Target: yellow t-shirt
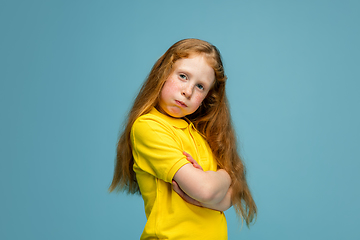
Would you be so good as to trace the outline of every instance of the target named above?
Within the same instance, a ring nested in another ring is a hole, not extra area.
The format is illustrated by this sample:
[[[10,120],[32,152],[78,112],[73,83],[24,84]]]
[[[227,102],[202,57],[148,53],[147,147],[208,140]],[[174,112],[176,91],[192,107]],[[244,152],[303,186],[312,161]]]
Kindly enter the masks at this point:
[[[184,165],[189,163],[183,154],[183,150],[189,153],[202,167],[204,171],[210,170],[217,171],[217,165],[210,148],[205,140],[195,128],[192,124],[182,119],[171,118],[159,112],[154,108],[151,112],[140,117],[136,120],[132,127],[131,134],[131,141],[133,149],[133,154],[135,162],[133,166],[143,199],[147,221],[140,239],[169,239],[173,240],[180,239],[197,239],[218,240],[227,239],[227,223],[223,212],[200,207],[185,202],[172,188],[171,182],[175,173]]]

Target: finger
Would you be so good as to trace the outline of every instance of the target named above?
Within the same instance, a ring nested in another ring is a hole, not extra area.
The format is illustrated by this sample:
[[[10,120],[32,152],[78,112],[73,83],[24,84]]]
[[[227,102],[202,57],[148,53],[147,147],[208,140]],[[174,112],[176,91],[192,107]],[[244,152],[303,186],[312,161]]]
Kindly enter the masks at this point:
[[[184,151],[183,153],[187,158],[187,159],[194,167],[198,169],[203,170],[203,168],[196,162],[197,161],[193,159],[191,155]]]
[[[187,157],[191,157],[191,155],[185,151],[183,151],[183,154]]]
[[[184,151],[183,153],[187,158],[187,160],[191,162],[193,165],[195,161],[196,164],[196,162],[192,157],[191,155]]]
[[[192,162],[193,166],[194,167],[198,169],[203,170],[203,168],[195,161],[193,164]]]
[[[172,181],[173,189],[179,196],[183,198],[184,197],[184,193],[179,186],[176,181],[172,180],[174,181]]]
[[[179,187],[176,181],[174,180],[172,180],[173,189],[174,188],[179,188]]]

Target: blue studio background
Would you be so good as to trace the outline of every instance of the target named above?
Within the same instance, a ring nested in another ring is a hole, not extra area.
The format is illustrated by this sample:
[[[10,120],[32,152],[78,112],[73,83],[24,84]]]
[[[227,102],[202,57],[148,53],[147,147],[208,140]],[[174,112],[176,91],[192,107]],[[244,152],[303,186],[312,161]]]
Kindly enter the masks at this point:
[[[347,0],[263,1],[164,1],[5,1],[0,2],[0,79],[0,122],[0,188],[0,239],[139,239],[146,220],[141,197],[122,194],[109,194],[107,190],[112,178],[116,144],[120,127],[139,88],[155,62],[172,44],[181,39],[190,37],[204,39],[216,45],[222,53],[228,80],[227,90],[234,122],[240,142],[240,148],[247,167],[249,183],[258,207],[258,218],[254,227],[240,229],[233,208],[226,211],[229,239],[359,239],[360,191],[359,134],[360,72],[360,2]]]

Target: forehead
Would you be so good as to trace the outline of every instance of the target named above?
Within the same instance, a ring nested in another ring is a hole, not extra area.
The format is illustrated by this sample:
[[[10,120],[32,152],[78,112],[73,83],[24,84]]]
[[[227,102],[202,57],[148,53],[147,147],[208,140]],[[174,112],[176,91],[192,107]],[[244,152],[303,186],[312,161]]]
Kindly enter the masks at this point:
[[[207,82],[210,84],[214,83],[215,78],[215,72],[211,65],[209,64],[206,56],[202,54],[199,54],[195,55],[191,55],[187,58],[183,58],[176,61],[173,67],[173,72],[176,71],[182,71],[187,74],[188,74],[190,78],[194,78],[193,79],[202,81]]]
[[[201,67],[210,69],[211,68],[214,72],[213,63],[213,59],[212,59],[204,54],[192,54],[185,58],[181,58],[175,61],[173,68],[183,67],[196,68]]]

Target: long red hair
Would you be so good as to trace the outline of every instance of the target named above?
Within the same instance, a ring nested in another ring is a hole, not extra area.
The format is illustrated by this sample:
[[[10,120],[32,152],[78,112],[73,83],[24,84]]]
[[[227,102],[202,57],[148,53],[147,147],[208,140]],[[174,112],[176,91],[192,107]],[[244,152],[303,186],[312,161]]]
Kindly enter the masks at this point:
[[[172,70],[174,63],[179,59],[188,57],[193,54],[204,54],[210,66],[214,69],[215,75],[215,82],[212,88],[197,111],[187,117],[194,125],[205,137],[217,161],[218,167],[226,170],[232,179],[232,203],[238,215],[244,219],[248,226],[256,218],[257,209],[246,181],[246,172],[244,164],[237,151],[237,141],[231,119],[227,97],[226,98],[225,86],[227,78],[225,74],[219,50],[216,47],[205,41],[197,39],[184,39],[174,44],[157,60],[134,102],[131,110],[129,113],[126,124],[118,142],[116,163],[112,182],[109,188],[110,192],[116,189],[133,193],[140,193],[139,187],[133,169],[134,159],[132,155],[132,148],[130,138],[130,134],[131,128],[135,120],[142,115],[148,113],[152,108],[157,106],[161,90],[165,82]]]

